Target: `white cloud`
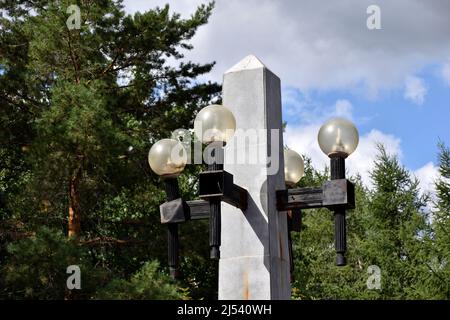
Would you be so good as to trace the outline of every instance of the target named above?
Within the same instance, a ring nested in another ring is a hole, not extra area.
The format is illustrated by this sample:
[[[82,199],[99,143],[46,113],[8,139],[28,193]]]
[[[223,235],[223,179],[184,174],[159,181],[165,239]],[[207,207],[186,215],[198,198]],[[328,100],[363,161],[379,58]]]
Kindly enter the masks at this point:
[[[411,101],[416,104],[418,105],[422,105],[424,101],[425,97],[427,93],[427,89],[423,80],[424,79],[418,78],[420,77],[408,76],[405,81],[405,85],[404,98]]]
[[[308,119],[315,119],[315,121],[311,121],[304,124],[293,125],[288,123],[284,136],[284,141],[287,146],[292,149],[311,158],[314,168],[321,169],[329,165],[329,158],[320,150],[317,140],[317,135],[321,125],[328,118],[326,114],[333,116],[343,116],[352,120],[352,104],[347,100],[337,100],[333,106],[326,108],[322,108],[322,113],[309,111]],[[377,144],[382,144],[389,155],[396,155],[401,162],[403,158],[403,153],[401,147],[401,139],[394,135],[386,133],[376,129],[375,128],[360,137],[359,144],[355,152],[349,156],[346,162],[347,166],[348,174],[353,175],[360,174],[365,185],[371,188],[373,184],[370,177],[370,173],[374,167],[374,162],[378,153]],[[421,193],[429,193],[433,196],[435,192],[435,187],[434,183],[438,176],[438,169],[431,161],[419,169],[411,171],[419,180]]]
[[[388,153],[402,157],[402,152],[400,146],[400,139],[392,135],[374,129],[367,134],[360,137],[358,148],[353,154],[349,156],[346,162],[349,175],[353,175],[360,174],[364,184],[371,187],[372,183],[369,172],[373,169],[375,157],[377,153],[376,144],[380,143],[384,145]],[[313,166],[318,169],[322,169],[329,164],[329,159],[320,149],[317,142],[317,134],[321,125],[295,126],[288,125],[284,136],[285,142],[290,148],[302,154],[306,155],[312,159]]]
[[[431,201],[426,204],[425,210],[430,213],[431,213],[430,218],[430,222],[434,221],[433,220],[433,212],[435,208],[434,204],[433,204],[436,199],[436,193],[435,182],[439,177],[439,173],[438,168],[431,161],[426,164],[413,172],[414,176],[419,180],[419,186],[421,194],[427,193],[430,197]]]
[[[309,121],[293,125],[288,122],[284,136],[284,141],[287,146],[292,149],[311,158],[314,167],[320,170],[329,165],[329,158],[320,150],[317,140],[317,135],[321,125],[331,116],[342,116],[349,119],[354,119],[352,112],[354,106],[347,100],[337,100],[332,106],[310,109],[303,107],[302,113]],[[373,184],[370,174],[374,167],[374,162],[378,153],[377,144],[382,144],[385,148],[388,154],[397,156],[400,162],[402,162],[403,156],[401,145],[401,139],[395,135],[386,133],[376,129],[373,129],[360,137],[359,144],[355,152],[348,157],[346,163],[348,174],[353,175],[359,174],[363,182],[367,187],[372,188]],[[433,199],[435,192],[435,182],[439,175],[438,168],[431,161],[422,167],[415,170],[410,170],[412,174],[419,179],[419,186],[421,194],[429,193]],[[301,100],[297,100],[299,105],[316,105],[310,101],[306,103]],[[428,205],[427,209],[431,213],[432,206]],[[352,120],[358,124],[361,119]]]
[[[301,1],[293,0],[278,1],[266,0],[216,0],[216,6],[208,24],[200,28],[193,40],[194,49],[186,54],[186,58],[198,62],[217,62],[216,67],[205,79],[221,82],[224,71],[249,54],[255,54],[275,73],[281,78],[283,86],[283,110],[289,121],[285,133],[285,143],[293,149],[312,158],[313,164],[319,169],[330,162],[318,147],[317,134],[321,123],[331,116],[340,116],[352,119],[352,105],[348,100],[337,100],[334,105],[322,106],[308,97],[308,89],[343,89],[375,96],[380,89],[401,89],[405,86],[405,97],[418,104],[423,103],[427,92],[423,79],[408,76],[417,73],[429,63],[445,63],[440,74],[450,86],[450,44],[448,40],[450,1],[396,0]],[[360,173],[365,183],[371,185],[369,174],[376,154],[375,144],[379,142],[385,145],[388,152],[402,157],[401,140],[393,135],[375,129],[360,137],[359,149],[347,159],[350,174]],[[170,3],[171,11],[179,13],[184,17],[189,17],[199,5],[209,0],[177,0]],[[125,8],[129,13],[166,5],[168,0],[124,0]],[[381,8],[382,30],[368,30],[366,26],[366,8],[373,3]],[[425,190],[431,186],[429,178],[435,168],[430,163],[414,172],[422,181],[421,188]],[[363,119],[352,120],[361,123]]]
[[[443,65],[441,72],[441,75],[446,84],[450,86],[450,60]]]
[[[360,174],[363,181],[367,186],[371,187],[372,183],[369,172],[373,169],[374,161],[376,157],[377,151],[376,147],[377,143],[383,144],[389,154],[396,155],[401,159],[403,156],[401,148],[401,139],[395,136],[375,129],[360,137],[358,148],[354,153],[347,158],[347,168],[350,175]],[[317,135],[321,125],[328,117],[321,115],[317,115],[314,123],[310,123],[305,125],[291,125],[288,123],[284,136],[284,143],[292,149],[311,158],[314,166],[318,169],[322,169],[329,164],[329,159],[319,148],[317,140]],[[333,106],[334,110],[330,110],[330,114],[344,116],[349,119],[353,118],[351,113],[352,107],[351,103],[346,100],[338,100]]]
[[[340,117],[346,118],[348,119],[352,119],[352,111],[353,107],[351,103],[347,100],[343,99],[345,100],[340,100],[336,101],[335,106],[335,116]]]
[[[329,160],[327,156],[323,154],[318,145],[317,136],[320,126],[319,124],[313,124],[302,126],[291,125],[287,124],[284,136],[284,143],[291,149],[301,154],[303,154],[311,158],[313,165],[318,169],[322,169],[328,164]]]
[[[353,120],[352,112],[353,110],[353,106],[350,101],[343,99],[337,100],[334,104],[329,106],[320,104],[319,102],[312,99],[306,94],[295,88],[285,88],[282,92],[282,102],[284,118],[290,123],[312,124],[321,123],[333,117],[340,117]]]
[[[379,89],[401,88],[407,75],[416,73],[427,64],[446,60],[450,54],[450,44],[448,40],[450,1],[399,0],[395,1],[381,0],[374,1],[381,8],[382,30],[368,30],[366,26],[367,15],[366,10],[369,5],[374,4],[373,0],[329,1],[304,1],[288,0],[282,1],[260,0],[217,0],[215,9],[209,23],[201,28],[193,39],[194,49],[186,58],[201,62],[217,61],[216,69],[206,78],[220,82],[224,71],[250,53],[257,55],[282,79],[284,85],[297,87],[302,90],[340,88],[363,91],[375,96]],[[172,9],[186,17],[190,15],[198,4],[208,2],[197,0],[178,0],[170,2]],[[136,1],[126,0],[124,3],[128,11],[143,10],[164,5],[168,0],[146,0]]]
[[[163,8],[168,3],[172,12],[180,13],[185,18],[189,17],[195,10],[198,6],[204,3],[208,3],[208,1],[202,0],[179,0],[175,1],[163,0],[124,0],[125,9],[126,13],[133,13],[137,11],[144,11],[149,9],[153,9],[158,6],[158,7]]]
[[[428,192],[432,194],[432,195],[436,192],[435,187],[435,183],[439,176],[438,166],[437,168],[432,162],[428,162],[428,163],[413,172],[415,176],[419,179],[420,183],[420,185],[419,186],[422,192]]]
[[[374,129],[361,137],[358,147],[354,153],[355,154],[350,155],[347,161],[348,165],[349,173],[353,175],[359,173],[364,183],[370,187],[373,185],[370,177],[370,172],[374,167],[374,163],[378,151],[376,147],[378,143],[382,144],[385,148],[388,154],[395,155],[401,160],[403,156],[401,148],[401,139],[391,134],[384,133],[378,130]]]

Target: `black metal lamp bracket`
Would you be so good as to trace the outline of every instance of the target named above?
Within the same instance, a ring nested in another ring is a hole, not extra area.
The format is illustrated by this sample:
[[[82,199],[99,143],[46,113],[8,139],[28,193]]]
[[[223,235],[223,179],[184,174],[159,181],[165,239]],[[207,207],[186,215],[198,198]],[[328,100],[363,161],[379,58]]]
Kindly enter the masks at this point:
[[[325,207],[332,210],[339,209],[351,209],[355,208],[355,199],[354,184],[346,179],[337,179],[324,182],[322,187],[313,188],[309,187],[281,190],[277,190],[277,207],[279,211],[283,211],[295,209],[308,209]]]
[[[200,173],[199,178],[199,196],[200,198],[208,201],[218,199],[236,207],[244,211],[247,209],[248,202],[247,204],[248,195],[247,190],[233,183],[233,175],[223,170],[214,170]]]
[[[192,220],[196,220],[209,219],[210,207],[209,202],[204,200],[199,200],[185,201],[180,198],[170,201],[168,201],[160,205],[160,210],[161,224],[172,223],[183,223]]]

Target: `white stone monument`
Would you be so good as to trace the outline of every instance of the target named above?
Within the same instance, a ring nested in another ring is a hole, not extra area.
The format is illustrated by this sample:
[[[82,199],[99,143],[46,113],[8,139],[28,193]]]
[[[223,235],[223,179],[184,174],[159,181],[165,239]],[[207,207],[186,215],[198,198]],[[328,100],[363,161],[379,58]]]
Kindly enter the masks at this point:
[[[280,79],[254,56],[250,55],[234,66],[224,74],[223,89],[223,105],[229,108],[235,116],[237,130],[233,140],[226,146],[225,153],[226,157],[248,155],[247,161],[243,164],[236,163],[232,164],[225,162],[224,169],[234,175],[234,183],[249,191],[248,208],[245,212],[222,202],[222,230],[221,257],[219,263],[219,300],[234,299],[244,300],[265,299],[290,299],[290,276],[286,213],[276,211],[276,190],[285,189],[283,149],[281,101]],[[248,135],[247,144],[243,145],[236,142],[245,135]],[[255,132],[264,133],[262,138],[255,139],[250,137]],[[248,159],[255,156],[255,149],[259,158],[256,163]],[[270,164],[265,163],[268,159],[272,160]]]

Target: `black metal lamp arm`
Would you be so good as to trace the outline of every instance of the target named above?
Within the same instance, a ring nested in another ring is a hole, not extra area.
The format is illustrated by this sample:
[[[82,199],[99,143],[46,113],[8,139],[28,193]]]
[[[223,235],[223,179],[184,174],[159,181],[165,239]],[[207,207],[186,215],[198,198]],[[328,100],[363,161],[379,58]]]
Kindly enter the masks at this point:
[[[279,211],[283,211],[299,209],[303,209],[320,208],[324,207],[334,211],[335,221],[335,249],[337,254],[336,265],[342,266],[346,264],[345,258],[346,246],[346,228],[345,215],[346,209],[351,209],[355,208],[355,201],[354,184],[345,179],[345,158],[331,158],[331,180],[324,183],[323,187],[309,187],[281,190],[277,191],[277,207]]]

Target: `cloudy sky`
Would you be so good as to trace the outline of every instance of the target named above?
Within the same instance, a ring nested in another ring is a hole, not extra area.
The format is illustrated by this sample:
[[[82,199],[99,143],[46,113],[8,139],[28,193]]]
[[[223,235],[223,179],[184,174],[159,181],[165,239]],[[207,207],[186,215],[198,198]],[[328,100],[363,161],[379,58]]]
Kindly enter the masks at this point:
[[[288,123],[284,142],[291,148],[312,158],[315,165],[319,167],[327,163],[327,159],[318,148],[316,136],[321,123],[332,116],[338,115],[352,119],[359,129],[361,138],[358,150],[348,159],[351,173],[359,172],[367,183],[371,183],[367,174],[375,154],[374,144],[381,141],[390,152],[399,155],[401,162],[421,179],[423,188],[429,190],[436,174],[437,143],[439,139],[450,145],[450,0],[398,0],[394,1],[336,0],[218,0],[209,23],[200,29],[193,40],[194,50],[186,54],[186,58],[198,62],[216,61],[216,68],[203,79],[221,82],[224,71],[249,54],[254,54],[282,79],[283,117]],[[198,5],[208,1],[196,0],[124,0],[128,13],[142,11],[169,3],[173,12],[189,17]],[[369,30],[367,26],[367,8],[374,4],[379,6],[381,13],[381,29]]]

